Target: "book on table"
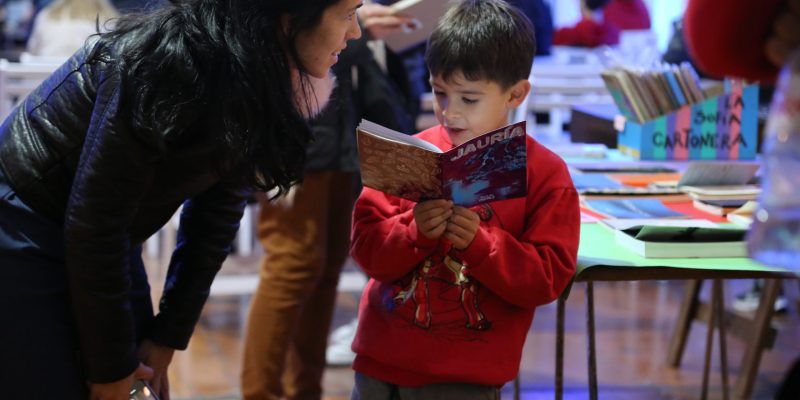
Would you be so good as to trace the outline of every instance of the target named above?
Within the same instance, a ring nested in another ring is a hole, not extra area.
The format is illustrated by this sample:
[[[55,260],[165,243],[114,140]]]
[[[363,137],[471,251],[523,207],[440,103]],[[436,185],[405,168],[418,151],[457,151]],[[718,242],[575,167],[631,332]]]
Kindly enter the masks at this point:
[[[752,180],[759,168],[759,164],[754,162],[730,161],[700,161],[696,162],[691,162],[686,169],[681,175],[677,183],[678,187],[688,186],[697,187],[720,186],[740,186],[745,185]]]
[[[612,218],[630,219],[631,218],[684,218],[687,216],[671,209],[665,205],[662,201],[655,199],[631,198],[633,199],[605,199],[601,200],[591,199],[585,200],[585,204],[592,210],[596,212]]]
[[[615,240],[618,244],[645,258],[705,258],[728,257],[745,257],[747,254],[744,240],[747,229],[742,227],[734,227],[720,226],[709,221],[700,219],[678,220],[664,220],[660,219],[652,220],[645,219],[641,220],[620,220],[602,221],[603,224],[610,227],[614,230]]]
[[[732,211],[725,216],[729,221],[739,226],[748,227],[752,224],[753,220],[753,213],[755,213],[758,207],[758,202],[750,200],[745,203],[745,204],[733,211]]]
[[[756,185],[725,185],[721,186],[683,186],[679,188],[688,194],[693,200],[713,200],[728,199],[751,200],[755,200],[761,192],[761,187]]]
[[[716,215],[725,216],[731,212],[741,207],[750,200],[740,199],[711,199],[701,200],[697,199],[693,201],[693,205],[696,209]]]
[[[406,135],[363,119],[357,129],[357,140],[362,181],[363,185],[389,194],[416,202],[433,199],[449,199],[458,205],[467,207],[486,202],[522,197],[527,194],[527,138],[524,121],[485,133],[447,151],[443,151],[431,143],[417,137]]]

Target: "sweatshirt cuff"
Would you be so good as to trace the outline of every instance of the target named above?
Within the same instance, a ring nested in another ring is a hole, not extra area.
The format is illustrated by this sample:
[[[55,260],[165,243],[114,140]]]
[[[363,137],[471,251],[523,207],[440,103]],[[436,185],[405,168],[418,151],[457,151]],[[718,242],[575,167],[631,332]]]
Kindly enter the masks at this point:
[[[153,328],[148,336],[152,341],[160,345],[172,348],[178,350],[185,350],[192,335],[194,329],[194,325],[187,327],[182,327],[168,321],[163,314],[158,314],[154,321]]]
[[[412,220],[408,226],[408,237],[410,241],[416,248],[425,249],[432,249],[436,247],[439,241],[438,239],[432,239],[428,238],[419,232],[416,221]]]
[[[480,265],[488,257],[491,247],[491,237],[485,229],[481,228],[476,233],[475,237],[468,247],[460,252],[460,254],[467,267]]]
[[[107,356],[102,359],[88,360],[86,379],[92,383],[109,383],[117,381],[127,377],[133,373],[139,365],[139,360],[136,354],[136,348],[132,347],[122,359],[118,358],[112,358]]]

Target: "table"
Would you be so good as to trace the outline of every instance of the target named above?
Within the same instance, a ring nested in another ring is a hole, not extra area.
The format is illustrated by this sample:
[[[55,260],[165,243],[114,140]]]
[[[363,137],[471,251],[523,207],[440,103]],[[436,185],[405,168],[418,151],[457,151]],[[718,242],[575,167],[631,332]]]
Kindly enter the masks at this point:
[[[678,366],[691,321],[696,318],[707,318],[709,323],[704,374],[703,392],[707,390],[707,380],[714,326],[719,327],[724,394],[727,398],[727,376],[725,342],[725,329],[731,319],[725,317],[722,308],[722,279],[763,278],[767,279],[762,300],[754,319],[748,323],[750,330],[746,333],[750,338],[743,358],[740,378],[736,382],[733,398],[746,398],[750,395],[764,345],[770,336],[770,322],[774,311],[773,304],[778,292],[781,278],[796,278],[794,274],[782,269],[768,267],[746,258],[688,258],[648,259],[639,256],[617,244],[612,231],[598,223],[583,223],[581,227],[581,234],[577,269],[573,282],[586,282],[587,329],[588,341],[588,369],[590,398],[594,400],[598,397],[594,321],[593,281],[680,280],[693,281],[684,301],[670,347],[670,364]],[[563,398],[564,315],[565,311],[564,304],[569,294],[568,289],[559,297],[557,305],[556,373],[556,399]],[[698,297],[701,279],[713,279],[712,306],[700,312]]]

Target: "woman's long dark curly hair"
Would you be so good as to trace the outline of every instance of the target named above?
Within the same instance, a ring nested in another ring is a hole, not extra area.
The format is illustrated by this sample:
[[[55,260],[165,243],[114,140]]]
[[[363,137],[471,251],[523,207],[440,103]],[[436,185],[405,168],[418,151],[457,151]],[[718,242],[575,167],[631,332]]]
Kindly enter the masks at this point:
[[[303,71],[294,43],[298,34],[314,27],[320,22],[325,8],[344,0],[172,0],[159,9],[146,13],[128,15],[117,20],[113,30],[100,35],[96,49],[110,49],[120,74],[125,108],[130,112],[134,128],[153,132],[182,141],[202,121],[201,129],[211,130],[228,156],[224,162],[242,166],[245,180],[257,189],[266,191],[277,189],[278,196],[301,178],[307,145],[311,137],[310,128],[295,105],[289,59]],[[288,30],[280,27],[281,16],[289,19]],[[300,79],[304,87],[309,85],[307,79]],[[97,50],[91,57],[102,57]]]

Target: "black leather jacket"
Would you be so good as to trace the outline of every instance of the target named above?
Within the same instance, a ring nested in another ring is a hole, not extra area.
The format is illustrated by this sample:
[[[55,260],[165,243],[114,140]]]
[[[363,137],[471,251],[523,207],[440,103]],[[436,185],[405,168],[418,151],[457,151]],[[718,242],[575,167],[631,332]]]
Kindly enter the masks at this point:
[[[180,141],[171,140],[156,132],[142,132],[133,129],[121,104],[130,93],[124,93],[111,62],[87,62],[86,50],[81,50],[24,100],[0,127],[0,166],[20,198],[35,211],[63,224],[65,249],[64,260],[69,276],[69,286],[88,378],[95,382],[107,382],[127,376],[138,365],[134,343],[134,330],[128,297],[130,288],[129,259],[132,249],[158,230],[183,203],[178,244],[170,265],[170,278],[149,336],[156,342],[178,349],[185,348],[206,298],[212,280],[228,253],[250,191],[238,180],[234,169],[219,168],[220,149],[202,128],[207,121],[198,121],[197,130]]]

